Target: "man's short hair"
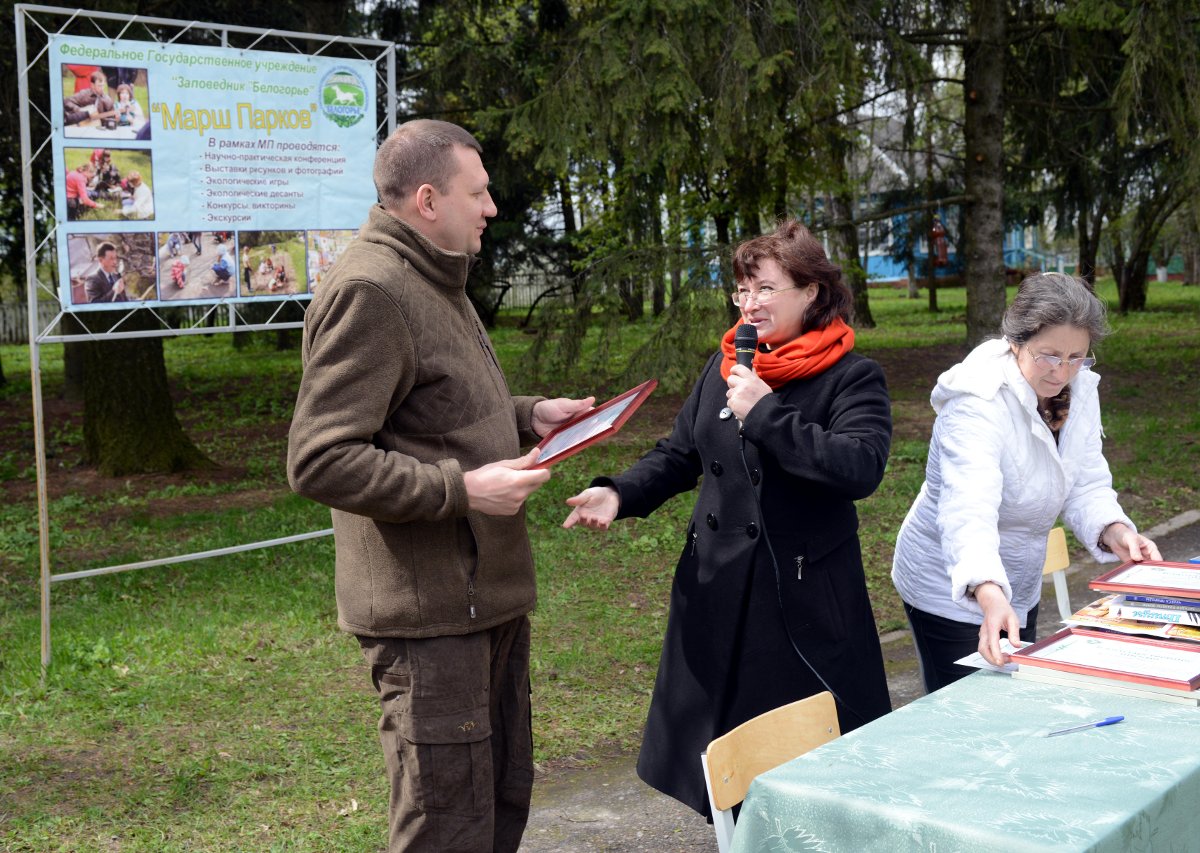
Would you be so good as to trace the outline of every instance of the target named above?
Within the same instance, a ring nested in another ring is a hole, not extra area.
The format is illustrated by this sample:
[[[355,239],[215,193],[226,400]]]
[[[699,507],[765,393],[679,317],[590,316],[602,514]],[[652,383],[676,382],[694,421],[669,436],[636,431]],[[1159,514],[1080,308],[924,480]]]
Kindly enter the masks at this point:
[[[378,195],[385,208],[392,210],[398,209],[406,198],[421,185],[429,183],[440,192],[446,192],[450,181],[458,170],[453,149],[458,145],[482,153],[482,146],[469,132],[457,125],[444,121],[429,119],[417,119],[402,124],[382,144],[378,150],[374,166],[374,179]]]
[[[106,253],[110,251],[115,252],[117,251],[116,247],[112,242],[105,241],[100,244],[97,251],[97,258],[103,258]]]
[[[107,83],[107,78],[106,74],[102,71],[96,70],[98,71],[93,72],[89,79],[93,83],[100,81]]]

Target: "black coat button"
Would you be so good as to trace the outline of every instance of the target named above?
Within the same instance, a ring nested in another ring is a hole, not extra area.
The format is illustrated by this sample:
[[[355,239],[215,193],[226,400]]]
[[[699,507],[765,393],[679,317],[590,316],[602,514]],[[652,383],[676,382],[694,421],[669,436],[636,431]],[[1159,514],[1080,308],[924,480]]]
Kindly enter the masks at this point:
[[[759,469],[755,468],[751,470],[751,480],[753,485],[758,485],[761,479]]]
[[[710,465],[710,469],[713,475],[720,477],[723,473],[723,467],[719,461],[714,460]]]
[[[759,533],[759,530],[756,524],[752,522],[746,526],[746,533],[748,537],[752,539],[756,539]]]
[[[708,527],[714,531],[718,529],[718,522],[717,518],[714,514],[710,513],[707,516],[706,520]]]

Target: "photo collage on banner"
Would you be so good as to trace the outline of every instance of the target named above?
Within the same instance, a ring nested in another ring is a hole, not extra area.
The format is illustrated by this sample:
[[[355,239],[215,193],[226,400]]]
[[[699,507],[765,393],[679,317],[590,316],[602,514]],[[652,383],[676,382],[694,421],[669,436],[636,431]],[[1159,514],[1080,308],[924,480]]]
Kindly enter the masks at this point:
[[[329,267],[351,241],[376,196],[371,172],[375,149],[375,69],[372,62],[269,52],[55,35],[51,40],[51,98],[54,115],[55,206],[59,222],[60,297],[65,311],[84,311],[118,307],[311,298]]]

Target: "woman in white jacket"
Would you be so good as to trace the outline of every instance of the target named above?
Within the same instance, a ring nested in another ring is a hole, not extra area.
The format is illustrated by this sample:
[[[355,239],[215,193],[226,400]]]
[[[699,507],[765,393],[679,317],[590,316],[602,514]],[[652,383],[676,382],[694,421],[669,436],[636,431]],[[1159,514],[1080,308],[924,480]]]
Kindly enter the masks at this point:
[[[930,399],[936,416],[927,463],[926,479],[898,534],[892,576],[910,621],[927,692],[935,690],[972,672],[953,662],[977,650],[997,666],[1009,660],[1000,650],[1000,633],[1029,642],[1034,640],[1047,536],[1059,515],[1097,560],[1161,559],[1155,544],[1141,535],[1119,506],[1101,444],[1102,434],[1092,347],[1108,333],[1104,306],[1084,281],[1064,274],[1039,273],[1025,279],[1001,324],[1002,339],[983,342],[961,362],[941,375]]]

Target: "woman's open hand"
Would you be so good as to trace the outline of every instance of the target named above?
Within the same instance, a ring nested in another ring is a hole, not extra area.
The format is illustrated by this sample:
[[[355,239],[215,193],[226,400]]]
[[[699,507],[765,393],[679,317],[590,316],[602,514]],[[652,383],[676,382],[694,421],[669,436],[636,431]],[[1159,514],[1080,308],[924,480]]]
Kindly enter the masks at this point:
[[[566,504],[574,508],[563,523],[563,528],[569,529],[577,523],[589,528],[599,530],[607,530],[619,510],[620,498],[616,490],[606,486],[599,486],[586,489],[579,494],[566,500]]]

